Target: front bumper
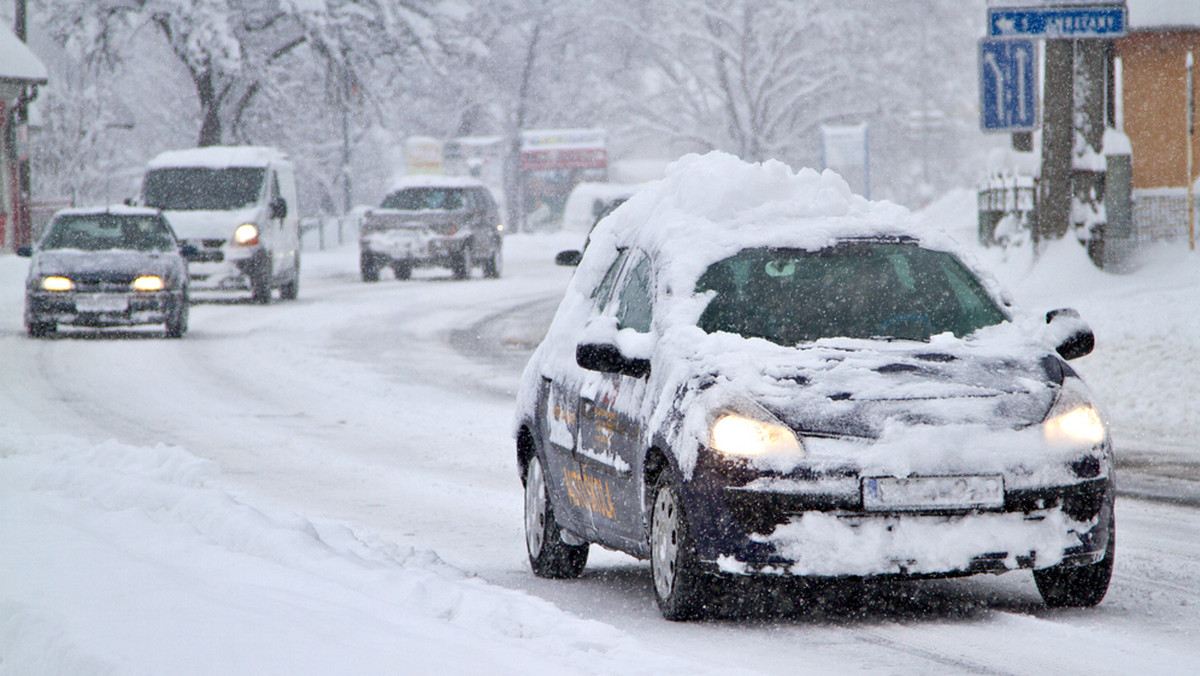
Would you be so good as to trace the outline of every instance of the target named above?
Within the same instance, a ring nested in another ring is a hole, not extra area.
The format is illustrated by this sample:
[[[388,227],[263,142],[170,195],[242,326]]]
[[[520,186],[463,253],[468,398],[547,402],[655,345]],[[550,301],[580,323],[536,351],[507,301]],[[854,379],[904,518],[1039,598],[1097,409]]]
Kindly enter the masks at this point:
[[[1006,490],[1002,507],[996,509],[876,511],[864,510],[859,478],[851,469],[820,477],[805,476],[799,481],[747,480],[746,473],[703,452],[691,481],[684,483],[683,496],[699,560],[712,572],[737,575],[765,574],[823,577],[866,576],[942,577],[1094,563],[1103,557],[1110,531],[1114,493],[1111,473],[1060,486]],[[808,488],[800,491],[784,489],[798,484]]]
[[[450,268],[468,244],[466,233],[461,233],[454,236],[444,236],[424,230],[398,229],[394,230],[376,231],[363,236],[360,242],[360,250],[364,256],[369,256],[384,264],[396,261],[403,261],[417,267],[440,266]]]
[[[198,253],[189,263],[188,270],[190,285],[193,290],[235,290],[242,291],[251,289],[251,280],[261,267],[268,263],[269,256],[263,246],[231,246],[226,240],[212,239],[194,239],[186,241],[197,248]]]
[[[167,321],[170,313],[186,301],[182,291],[162,291],[158,292],[108,292],[98,293],[76,292],[36,292],[27,294],[25,313],[27,323],[50,323],[94,327],[128,326],[163,323]]]

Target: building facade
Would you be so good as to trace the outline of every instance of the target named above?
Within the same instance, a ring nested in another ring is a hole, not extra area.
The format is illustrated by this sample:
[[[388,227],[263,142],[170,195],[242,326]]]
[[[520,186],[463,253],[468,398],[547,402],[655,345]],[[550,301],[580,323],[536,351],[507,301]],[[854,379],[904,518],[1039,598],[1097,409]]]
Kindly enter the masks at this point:
[[[47,83],[47,71],[41,61],[5,26],[0,26],[0,252],[13,251],[16,247],[30,243],[30,231],[28,201],[29,195],[28,179],[22,180],[20,164],[29,157],[29,127],[20,117],[21,104],[36,97],[37,86]]]

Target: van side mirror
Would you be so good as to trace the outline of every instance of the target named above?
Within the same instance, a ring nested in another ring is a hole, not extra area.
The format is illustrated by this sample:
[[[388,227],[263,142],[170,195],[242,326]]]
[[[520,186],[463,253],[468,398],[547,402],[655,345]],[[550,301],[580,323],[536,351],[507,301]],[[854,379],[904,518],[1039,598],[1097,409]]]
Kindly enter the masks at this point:
[[[1093,351],[1095,343],[1094,333],[1076,310],[1069,308],[1061,308],[1046,312],[1046,321],[1051,330],[1051,334],[1057,351],[1064,360],[1072,360],[1089,354]]]
[[[16,252],[19,257],[32,257],[33,253],[33,247],[28,245],[18,247]]]
[[[270,218],[275,219],[279,219],[286,218],[288,213],[288,208],[286,200],[280,196],[270,202]]]

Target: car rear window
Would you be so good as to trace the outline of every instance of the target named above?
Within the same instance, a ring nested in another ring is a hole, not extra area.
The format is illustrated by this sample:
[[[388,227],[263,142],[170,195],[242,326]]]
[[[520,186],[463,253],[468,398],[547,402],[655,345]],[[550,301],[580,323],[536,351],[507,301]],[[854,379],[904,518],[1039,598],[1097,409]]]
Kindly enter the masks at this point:
[[[697,284],[698,293],[715,292],[698,323],[708,333],[723,331],[789,345],[834,337],[928,340],[932,335],[948,332],[961,337],[1007,318],[985,291],[976,277],[951,254],[922,248],[914,244],[862,241],[845,243],[818,251],[760,248],[748,249],[710,266]]]

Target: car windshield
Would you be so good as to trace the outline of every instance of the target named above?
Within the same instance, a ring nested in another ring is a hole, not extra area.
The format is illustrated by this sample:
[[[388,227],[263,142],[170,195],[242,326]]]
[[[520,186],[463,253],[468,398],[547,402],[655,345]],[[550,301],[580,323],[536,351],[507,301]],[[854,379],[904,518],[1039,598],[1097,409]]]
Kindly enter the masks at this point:
[[[245,208],[258,202],[266,172],[265,168],[243,167],[219,168],[189,167],[156,169],[148,172],[145,178],[143,193],[146,205],[159,209],[178,211],[203,210],[232,210]]]
[[[715,292],[698,323],[707,333],[722,331],[792,345],[830,337],[907,339],[926,341],[933,335],[948,332],[960,337],[1007,319],[975,278],[954,256],[907,243],[855,241],[816,251],[760,248],[746,249],[709,267],[697,284],[698,293]]]
[[[41,245],[41,249],[75,249],[89,251],[123,250],[146,251],[170,251],[176,247],[176,241],[164,220],[159,216],[145,215],[87,214],[83,215],[66,215],[56,218]]]
[[[422,187],[424,188],[409,188],[394,192],[387,196],[382,204],[382,208],[412,211],[431,210],[449,211],[463,209],[465,201],[463,189],[452,188]]]

